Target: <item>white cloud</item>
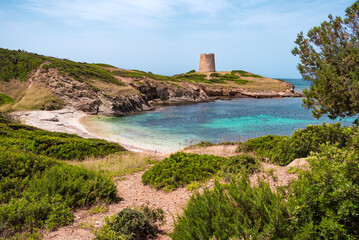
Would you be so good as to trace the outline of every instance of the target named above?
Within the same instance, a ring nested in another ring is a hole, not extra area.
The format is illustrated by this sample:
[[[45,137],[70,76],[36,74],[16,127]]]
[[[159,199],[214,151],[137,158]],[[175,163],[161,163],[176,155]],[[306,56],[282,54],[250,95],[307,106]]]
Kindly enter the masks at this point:
[[[137,24],[145,26],[145,27],[155,23],[158,23],[165,18],[173,14],[173,10],[166,0],[116,0],[104,0],[100,1],[96,0],[54,0],[50,1],[46,0],[29,0],[25,3],[24,7],[50,17],[54,17],[63,18],[64,21],[75,21],[84,22],[89,21],[100,22],[124,25],[131,24]]]

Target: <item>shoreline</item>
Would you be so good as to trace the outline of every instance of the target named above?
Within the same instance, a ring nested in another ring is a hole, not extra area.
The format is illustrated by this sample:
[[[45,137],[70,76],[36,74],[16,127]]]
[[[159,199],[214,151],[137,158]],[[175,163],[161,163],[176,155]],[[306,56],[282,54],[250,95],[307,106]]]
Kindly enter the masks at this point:
[[[17,111],[10,114],[19,119],[22,123],[41,129],[53,132],[61,132],[71,134],[75,134],[81,137],[86,138],[91,138],[102,139],[110,142],[114,142],[119,144],[125,148],[130,151],[137,152],[145,152],[153,154],[168,154],[167,152],[163,152],[153,149],[147,149],[141,148],[124,143],[120,141],[114,141],[113,139],[105,138],[90,132],[86,127],[82,119],[92,115],[89,115],[84,112],[80,111],[70,108],[65,108],[65,109],[50,111],[34,110],[36,111]]]

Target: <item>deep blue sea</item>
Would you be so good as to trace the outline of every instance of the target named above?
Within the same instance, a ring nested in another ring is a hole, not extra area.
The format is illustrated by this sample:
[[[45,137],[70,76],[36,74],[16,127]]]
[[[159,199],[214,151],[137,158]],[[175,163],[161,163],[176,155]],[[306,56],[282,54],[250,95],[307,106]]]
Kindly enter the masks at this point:
[[[224,141],[242,141],[253,138],[270,134],[279,135],[290,135],[298,128],[304,128],[310,124],[321,124],[324,122],[336,122],[324,117],[318,121],[311,116],[311,111],[302,107],[302,98],[258,99],[246,98],[244,99],[234,99],[230,101],[220,100],[213,102],[178,106],[164,107],[152,112],[147,112],[130,116],[122,117],[99,117],[93,116],[86,119],[86,124],[91,132],[104,137],[144,149],[154,149],[165,152],[171,152],[192,144],[202,141],[209,141],[214,143],[218,143]],[[297,90],[308,87],[308,83],[300,79],[283,79],[294,84]],[[341,121],[345,125],[350,125],[354,119],[348,119]]]

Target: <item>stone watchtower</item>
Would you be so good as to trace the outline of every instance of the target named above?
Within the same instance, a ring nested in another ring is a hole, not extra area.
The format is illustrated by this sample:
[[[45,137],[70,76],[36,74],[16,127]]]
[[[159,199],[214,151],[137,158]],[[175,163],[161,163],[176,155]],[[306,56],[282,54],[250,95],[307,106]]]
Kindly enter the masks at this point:
[[[211,54],[202,54],[200,55],[199,72],[215,72],[215,57],[214,53],[209,53]]]

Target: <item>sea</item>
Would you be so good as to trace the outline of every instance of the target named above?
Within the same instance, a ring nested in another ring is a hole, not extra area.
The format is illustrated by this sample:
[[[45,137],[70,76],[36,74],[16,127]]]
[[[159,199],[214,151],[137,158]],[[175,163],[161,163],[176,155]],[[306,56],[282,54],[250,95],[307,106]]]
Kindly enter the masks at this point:
[[[83,120],[89,131],[98,136],[142,149],[155,150],[161,152],[173,152],[182,149],[187,146],[203,141],[207,141],[212,143],[245,141],[249,139],[270,134],[274,135],[289,136],[297,129],[302,129],[311,124],[334,123],[340,120],[331,120],[326,116],[318,120],[313,117],[311,111],[302,106],[302,98],[282,98],[264,99],[240,98],[229,100],[218,100],[214,102],[199,103],[197,104],[162,107],[150,112],[145,112],[123,117],[89,116]],[[294,84],[298,92],[304,88],[309,88],[309,83],[301,79],[282,79]],[[344,125],[351,125],[355,118],[347,118],[340,121]]]

